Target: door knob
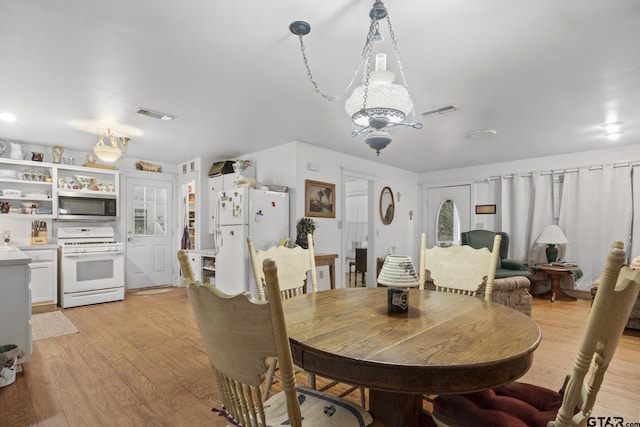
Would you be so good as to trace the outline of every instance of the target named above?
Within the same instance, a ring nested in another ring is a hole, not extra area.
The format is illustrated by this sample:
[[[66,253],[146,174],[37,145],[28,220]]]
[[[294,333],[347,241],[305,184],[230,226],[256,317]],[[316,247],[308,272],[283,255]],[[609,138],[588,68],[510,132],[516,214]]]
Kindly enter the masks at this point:
[[[130,236],[127,240],[129,241],[127,242],[132,242],[133,240],[132,236],[131,238]]]

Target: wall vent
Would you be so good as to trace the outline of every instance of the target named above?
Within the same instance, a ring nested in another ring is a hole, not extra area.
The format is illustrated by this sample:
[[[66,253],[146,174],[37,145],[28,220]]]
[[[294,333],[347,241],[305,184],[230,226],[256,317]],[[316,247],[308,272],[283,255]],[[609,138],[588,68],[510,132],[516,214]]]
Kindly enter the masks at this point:
[[[139,114],[158,119],[163,120],[172,120],[176,118],[177,116],[149,109],[141,108],[139,108],[137,112]]]

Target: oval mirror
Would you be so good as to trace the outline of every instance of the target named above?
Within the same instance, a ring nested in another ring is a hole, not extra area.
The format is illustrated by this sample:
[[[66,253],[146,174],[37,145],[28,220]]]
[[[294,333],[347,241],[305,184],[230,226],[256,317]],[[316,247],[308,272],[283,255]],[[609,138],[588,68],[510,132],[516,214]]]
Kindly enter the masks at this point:
[[[391,223],[394,217],[394,212],[395,206],[393,197],[393,193],[389,187],[384,187],[381,192],[379,205],[380,213],[380,217],[383,224],[387,225]]]
[[[450,198],[442,202],[438,210],[436,225],[436,246],[449,246],[459,244],[460,240],[460,224],[458,212],[454,202]]]

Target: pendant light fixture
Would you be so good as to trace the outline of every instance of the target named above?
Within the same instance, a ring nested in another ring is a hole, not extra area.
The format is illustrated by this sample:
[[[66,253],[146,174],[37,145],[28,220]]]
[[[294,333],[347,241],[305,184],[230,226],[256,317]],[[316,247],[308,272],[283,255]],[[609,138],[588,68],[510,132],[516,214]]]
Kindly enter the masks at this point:
[[[113,162],[124,156],[127,149],[130,138],[126,137],[115,137],[110,128],[104,131],[94,149],[94,152],[97,156],[100,159],[107,162]],[[108,144],[104,143],[105,136],[107,139]]]
[[[391,141],[390,129],[396,126],[403,126],[421,130],[423,124],[416,122],[414,106],[408,91],[408,86],[392,26],[387,10],[382,1],[375,1],[369,14],[371,22],[358,67],[351,81],[339,95],[333,96],[324,93],[314,79],[309,66],[302,37],[310,32],[310,24],[304,21],[296,21],[290,24],[289,28],[292,33],[299,36],[303,61],[309,78],[315,89],[323,98],[330,100],[343,99],[351,89],[359,75],[362,79],[362,86],[355,88],[345,103],[345,110],[352,119],[354,128],[353,137],[366,133],[365,141],[378,155]],[[386,53],[375,54],[375,69],[372,69],[374,62],[373,57],[374,45],[379,45],[385,40],[379,31],[379,21],[385,18],[387,22],[391,41],[401,79],[401,84],[394,84],[395,74],[386,69]],[[405,121],[411,116],[411,122]]]

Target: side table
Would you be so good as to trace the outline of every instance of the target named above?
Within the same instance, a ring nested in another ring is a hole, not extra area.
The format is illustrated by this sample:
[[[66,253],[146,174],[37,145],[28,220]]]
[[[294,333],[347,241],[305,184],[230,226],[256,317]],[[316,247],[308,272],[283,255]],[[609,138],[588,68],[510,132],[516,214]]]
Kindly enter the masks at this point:
[[[570,274],[575,276],[582,277],[582,272],[577,266],[571,267],[558,266],[547,264],[537,264],[532,268],[533,272],[540,272],[545,274],[549,279],[551,283],[551,288],[546,292],[540,295],[541,298],[550,297],[551,303],[557,299],[562,299],[571,301],[575,301],[578,299],[565,293],[561,288],[560,283],[560,279],[562,275]]]

